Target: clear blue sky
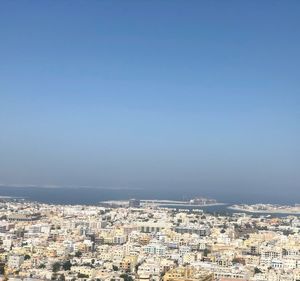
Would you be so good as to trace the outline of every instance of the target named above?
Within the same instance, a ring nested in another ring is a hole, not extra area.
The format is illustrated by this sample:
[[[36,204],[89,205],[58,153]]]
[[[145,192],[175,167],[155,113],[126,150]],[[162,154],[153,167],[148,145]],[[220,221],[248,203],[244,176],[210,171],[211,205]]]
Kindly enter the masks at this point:
[[[118,186],[141,188],[183,188],[192,190],[236,193],[243,189],[258,194],[267,193],[299,195],[300,167],[300,1],[142,1],[0,1],[0,183],[10,184]]]

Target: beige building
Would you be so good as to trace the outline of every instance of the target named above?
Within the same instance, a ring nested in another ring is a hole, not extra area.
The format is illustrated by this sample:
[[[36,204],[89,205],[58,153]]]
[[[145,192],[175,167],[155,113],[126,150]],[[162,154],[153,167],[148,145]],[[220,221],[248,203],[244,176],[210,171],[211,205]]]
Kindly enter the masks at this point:
[[[164,277],[162,281],[213,281],[213,274],[205,270],[199,270],[193,267],[178,267],[167,272]]]

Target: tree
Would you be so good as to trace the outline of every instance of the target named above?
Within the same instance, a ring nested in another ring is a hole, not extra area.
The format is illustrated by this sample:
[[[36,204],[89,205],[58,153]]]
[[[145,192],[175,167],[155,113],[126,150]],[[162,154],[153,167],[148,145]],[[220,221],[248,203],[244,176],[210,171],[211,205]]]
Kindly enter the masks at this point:
[[[141,264],[142,263],[137,263],[135,266],[135,272],[138,272],[138,269]]]
[[[259,268],[255,267],[254,270],[255,274],[262,273],[262,272]]]
[[[78,273],[78,278],[89,278],[89,275],[84,274],[82,273]]]
[[[203,254],[206,258],[207,256],[210,252],[209,250],[205,248]]]
[[[66,275],[62,274],[60,275],[58,280],[61,281],[65,281],[65,276]]]
[[[70,270],[72,265],[70,261],[71,260],[68,260],[64,262],[62,266],[65,271],[66,271]]]
[[[5,264],[1,264],[0,269],[0,274],[3,275],[4,275],[5,271]]]
[[[52,271],[56,273],[57,272],[60,270],[61,266],[62,265],[58,262],[55,262],[52,267]]]
[[[122,274],[119,276],[125,280],[123,281],[133,281],[133,279],[130,275],[126,274]]]
[[[32,257],[31,256],[27,254],[24,256],[24,260],[28,260]]]
[[[235,257],[237,258],[233,258],[232,263],[235,264],[241,264],[245,265],[245,260],[242,258]]]
[[[75,254],[75,257],[79,257],[78,258],[82,256],[82,252],[81,251],[77,251]]]
[[[112,266],[114,271],[118,271],[119,270],[118,266],[114,265]]]

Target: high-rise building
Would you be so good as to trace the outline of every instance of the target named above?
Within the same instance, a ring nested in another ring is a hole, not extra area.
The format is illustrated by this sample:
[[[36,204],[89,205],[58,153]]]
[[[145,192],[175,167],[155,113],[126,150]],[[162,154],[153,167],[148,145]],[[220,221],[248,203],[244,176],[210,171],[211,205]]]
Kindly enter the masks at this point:
[[[134,208],[139,208],[140,206],[140,200],[136,199],[130,199],[129,202],[129,207]]]

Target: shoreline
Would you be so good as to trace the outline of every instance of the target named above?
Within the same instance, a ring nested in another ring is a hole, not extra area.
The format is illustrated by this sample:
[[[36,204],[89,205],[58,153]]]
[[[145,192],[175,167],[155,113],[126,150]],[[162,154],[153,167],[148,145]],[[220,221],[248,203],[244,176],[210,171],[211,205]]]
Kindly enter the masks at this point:
[[[178,206],[195,207],[201,207],[218,206],[227,205],[227,203],[219,203],[205,204],[201,205],[193,204],[175,203],[163,203],[159,204],[156,205],[160,206]]]
[[[235,210],[240,212],[255,213],[261,214],[259,213],[266,214],[279,214],[296,215],[300,215],[300,211],[296,211],[282,210],[251,210],[237,207],[229,206],[230,207],[226,207],[231,210]]]
[[[168,206],[172,206],[177,207],[175,206],[182,207],[193,207],[197,208],[215,206],[219,206],[228,205],[228,203],[220,203],[200,204],[192,204],[188,202],[183,201],[163,200],[149,200],[142,199],[140,202],[141,206],[154,205],[160,207]],[[128,204],[128,200],[111,200],[107,201],[102,201],[98,203],[111,204],[117,204],[124,205]]]

